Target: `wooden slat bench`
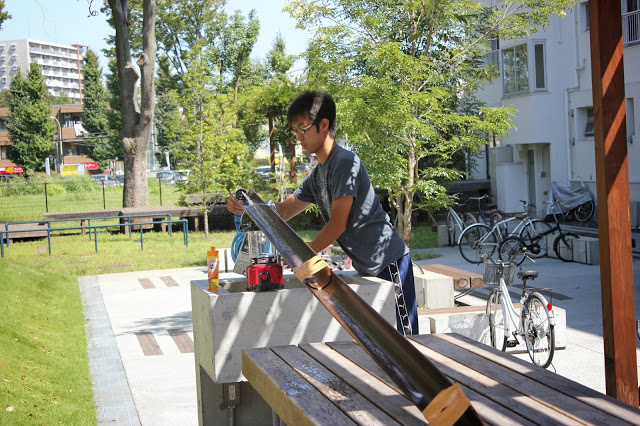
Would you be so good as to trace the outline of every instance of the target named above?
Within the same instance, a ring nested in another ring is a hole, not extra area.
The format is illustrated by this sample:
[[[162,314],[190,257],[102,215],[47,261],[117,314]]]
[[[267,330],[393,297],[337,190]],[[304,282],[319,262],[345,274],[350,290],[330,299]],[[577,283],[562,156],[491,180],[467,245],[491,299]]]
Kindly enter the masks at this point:
[[[286,424],[295,425],[315,424],[324,425],[358,424],[362,425],[425,424],[425,420],[418,408],[411,403],[365,351],[353,342],[303,344],[268,348],[245,349],[242,355],[242,371],[247,380]],[[498,425],[529,424],[640,424],[640,410],[551,372],[477,342],[455,334],[411,336],[413,343],[434,365],[454,382],[458,382],[480,416],[488,423]]]

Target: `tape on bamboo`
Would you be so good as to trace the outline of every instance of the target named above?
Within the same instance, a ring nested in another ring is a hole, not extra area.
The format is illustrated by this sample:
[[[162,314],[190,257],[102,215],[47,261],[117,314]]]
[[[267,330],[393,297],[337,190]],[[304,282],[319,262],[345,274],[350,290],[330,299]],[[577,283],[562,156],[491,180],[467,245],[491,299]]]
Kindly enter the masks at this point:
[[[316,255],[303,264],[299,266],[292,269],[293,273],[302,281],[312,275],[318,272],[328,266],[324,260],[320,256]]]
[[[439,392],[422,412],[429,424],[440,426],[447,426],[454,425],[467,409],[470,405],[470,401],[459,385],[456,383],[451,386]]]

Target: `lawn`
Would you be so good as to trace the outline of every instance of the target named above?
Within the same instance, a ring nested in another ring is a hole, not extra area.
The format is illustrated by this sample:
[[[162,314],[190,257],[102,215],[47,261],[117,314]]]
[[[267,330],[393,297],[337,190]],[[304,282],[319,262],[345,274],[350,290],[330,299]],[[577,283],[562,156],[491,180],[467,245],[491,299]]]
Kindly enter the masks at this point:
[[[139,237],[104,232],[99,235],[99,252],[95,253],[94,244],[86,235],[56,236],[52,237],[52,256],[47,255],[46,240],[13,244],[5,249],[5,258],[0,260],[0,291],[3,307],[0,323],[0,424],[57,424],[96,425],[96,411],[93,398],[86,346],[83,312],[77,277],[107,273],[199,266],[206,264],[206,251],[210,246],[230,247],[235,231],[213,232],[207,241],[201,232],[189,233],[189,247],[184,246],[181,232],[176,231],[171,239],[166,233],[147,232],[144,238],[144,251],[140,250]],[[430,227],[415,227],[413,248],[435,247],[435,236]],[[299,234],[307,241],[312,239],[318,231],[303,231]]]

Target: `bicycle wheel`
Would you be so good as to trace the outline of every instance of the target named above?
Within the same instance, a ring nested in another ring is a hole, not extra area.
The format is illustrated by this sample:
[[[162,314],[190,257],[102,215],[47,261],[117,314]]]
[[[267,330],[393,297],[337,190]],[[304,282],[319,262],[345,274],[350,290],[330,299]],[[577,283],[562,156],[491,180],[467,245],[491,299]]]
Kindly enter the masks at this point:
[[[521,238],[514,236],[510,236],[501,242],[498,248],[498,254],[500,259],[504,261],[509,261],[519,265],[523,263],[526,257],[523,252],[523,248],[525,244]]]
[[[491,346],[501,351],[505,351],[506,347],[507,336],[506,323],[498,289],[493,289],[487,301],[486,309],[486,313],[489,317],[489,325]]]
[[[553,325],[549,321],[549,312],[545,300],[535,293],[532,293],[527,299],[523,308],[522,313],[525,343],[530,357],[533,363],[545,368],[550,365],[553,358],[555,347],[555,333]]]
[[[478,264],[482,262],[482,255],[486,253],[493,254],[497,247],[498,243],[495,235],[489,227],[483,224],[474,224],[467,227],[460,236],[459,250],[463,258],[469,262]]]
[[[454,245],[456,241],[457,227],[456,221],[451,212],[450,211],[447,215],[446,219],[446,223],[448,239],[448,244],[451,248]]]
[[[466,214],[465,212],[463,219],[466,227],[472,224],[478,223],[478,221],[476,217],[472,214],[467,212]]]
[[[554,241],[553,248],[555,253],[558,258],[565,262],[569,262],[573,261],[573,251],[574,241],[580,237],[576,234],[570,233],[560,233]]]
[[[490,224],[488,225],[493,226],[497,223],[503,220],[503,216],[499,213],[495,212],[493,213],[491,213],[489,217],[490,223]]]
[[[548,250],[547,237],[540,235],[548,231],[552,228],[550,224],[539,219],[532,219],[531,222],[520,231],[519,236],[526,245],[528,250],[538,258],[548,256]]]
[[[576,219],[581,222],[585,222],[589,220],[592,216],[594,211],[594,204],[592,200],[591,200],[586,203],[579,206],[574,209],[574,215]]]

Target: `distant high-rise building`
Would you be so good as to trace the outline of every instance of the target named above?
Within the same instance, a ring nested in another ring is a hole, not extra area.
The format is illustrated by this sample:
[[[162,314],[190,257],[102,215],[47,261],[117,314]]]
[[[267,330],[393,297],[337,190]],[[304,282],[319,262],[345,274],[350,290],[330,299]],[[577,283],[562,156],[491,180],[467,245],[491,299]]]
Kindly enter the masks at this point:
[[[81,45],[65,45],[34,40],[23,39],[19,40],[0,41],[0,90],[8,90],[12,79],[20,69],[24,76],[28,71],[30,63],[34,62],[38,64],[44,77],[49,93],[54,96],[66,96],[80,103],[82,99],[82,69],[87,46]]]

